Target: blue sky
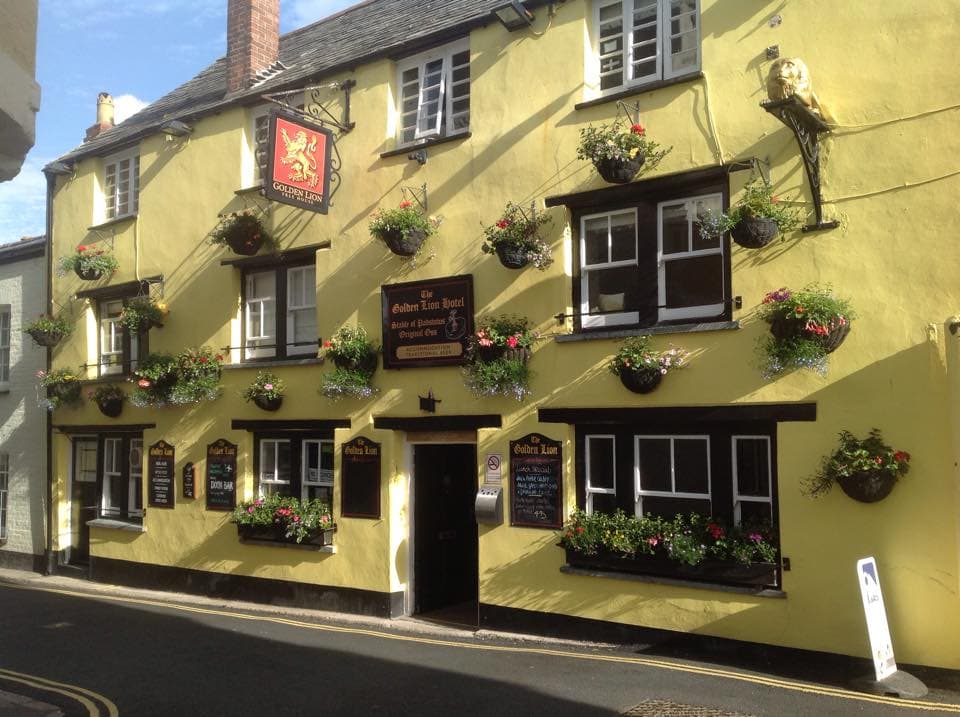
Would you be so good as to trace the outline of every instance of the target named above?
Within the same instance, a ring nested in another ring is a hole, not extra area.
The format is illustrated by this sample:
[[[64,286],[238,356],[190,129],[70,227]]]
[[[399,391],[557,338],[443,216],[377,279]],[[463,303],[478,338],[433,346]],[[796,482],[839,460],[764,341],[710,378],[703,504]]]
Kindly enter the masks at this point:
[[[119,121],[178,86],[226,53],[226,0],[145,0],[134,2],[118,0],[40,0],[37,48],[37,80],[41,87],[41,108],[37,116],[36,142],[17,178],[0,184],[0,244],[16,241],[25,236],[37,236],[45,231],[45,181],[40,168],[81,143],[86,128],[94,124],[97,94],[104,90],[114,96]],[[359,2],[359,0],[281,0],[281,33],[289,32]]]

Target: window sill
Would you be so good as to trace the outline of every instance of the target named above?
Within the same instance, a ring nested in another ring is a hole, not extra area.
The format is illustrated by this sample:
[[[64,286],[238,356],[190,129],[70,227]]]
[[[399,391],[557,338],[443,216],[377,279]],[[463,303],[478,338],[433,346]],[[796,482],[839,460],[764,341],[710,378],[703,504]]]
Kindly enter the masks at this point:
[[[559,568],[562,573],[573,575],[614,579],[653,584],[657,584],[701,590],[747,595],[765,598],[783,599],[787,598],[787,593],[781,590],[773,588],[757,588],[686,580],[659,576],[634,574],[573,567],[568,565],[564,565]]]
[[[88,231],[94,231],[108,228],[134,220],[137,218],[137,214],[129,214],[121,217],[114,218],[87,228]]]
[[[267,540],[262,540],[251,538],[240,538],[239,543],[246,545],[251,545],[278,548],[304,550],[328,554],[337,554],[336,545],[320,546],[312,545],[304,543],[290,543]]]
[[[125,531],[143,533],[147,532],[146,528],[140,523],[133,523],[116,519],[99,518],[93,520],[87,521],[86,525],[90,527],[113,529]]]
[[[575,104],[575,110],[581,110],[611,102],[621,100],[636,95],[657,90],[679,84],[687,83],[703,78],[704,74],[699,71],[693,73],[669,79],[631,87],[596,98]]]
[[[432,139],[419,141],[393,150],[381,153],[380,158],[382,159],[409,154],[422,149],[426,149],[436,145],[444,144],[469,139],[472,135],[471,131],[463,133]]]
[[[274,359],[254,361],[254,360],[238,363],[226,364],[221,367],[224,370],[243,369],[258,368],[256,369],[279,367],[313,365],[321,365],[324,363],[323,359],[316,358],[285,359]]]
[[[261,183],[256,185],[235,190],[234,195],[240,196],[257,193],[258,194],[263,194],[264,189]]]
[[[658,325],[659,326],[602,329],[587,329],[572,333],[554,336],[554,340],[559,343],[595,340],[659,334],[688,333],[715,331],[735,330],[740,328],[740,323],[737,319],[732,321],[721,321],[692,324]]]

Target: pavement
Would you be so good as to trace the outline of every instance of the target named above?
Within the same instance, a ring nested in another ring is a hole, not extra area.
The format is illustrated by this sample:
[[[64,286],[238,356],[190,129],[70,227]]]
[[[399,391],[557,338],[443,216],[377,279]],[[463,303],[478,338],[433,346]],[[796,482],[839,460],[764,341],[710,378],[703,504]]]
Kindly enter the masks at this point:
[[[258,615],[453,642],[492,645],[510,645],[569,654],[576,652],[615,656],[621,659],[702,667],[706,672],[735,671],[772,683],[790,682],[809,685],[825,694],[849,689],[853,679],[872,673],[872,662],[855,658],[678,634],[666,641],[642,645],[607,644],[554,639],[482,630],[477,631],[442,625],[414,618],[384,619],[219,599],[180,593],[130,588],[61,575],[45,576],[35,573],[0,568],[0,583],[82,596],[148,601],[161,605],[176,605],[250,615]],[[68,715],[72,712],[42,700],[58,701],[49,689],[54,683],[40,684],[21,679],[0,665],[0,685],[17,693],[0,690],[0,717],[48,715]],[[960,713],[960,672],[912,666],[901,666],[924,682],[931,692],[924,698],[937,713],[940,705],[949,713]],[[662,706],[650,701],[624,713],[632,715],[708,715],[702,708],[684,712],[684,705]],[[68,693],[73,686],[60,684],[58,691]]]

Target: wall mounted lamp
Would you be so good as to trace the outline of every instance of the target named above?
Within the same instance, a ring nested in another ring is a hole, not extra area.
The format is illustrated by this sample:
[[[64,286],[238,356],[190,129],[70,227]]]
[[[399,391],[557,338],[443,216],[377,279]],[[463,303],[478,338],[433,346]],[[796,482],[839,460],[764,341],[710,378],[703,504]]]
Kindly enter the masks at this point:
[[[417,161],[420,166],[425,165],[427,161],[427,153],[425,149],[421,149],[408,154],[408,160],[413,160]]]
[[[497,19],[510,32],[531,26],[535,16],[525,8],[520,0],[511,0],[511,1],[493,10],[492,13]]]
[[[181,137],[189,135],[193,131],[193,127],[179,120],[170,120],[160,125],[160,131],[165,134],[172,137]]]

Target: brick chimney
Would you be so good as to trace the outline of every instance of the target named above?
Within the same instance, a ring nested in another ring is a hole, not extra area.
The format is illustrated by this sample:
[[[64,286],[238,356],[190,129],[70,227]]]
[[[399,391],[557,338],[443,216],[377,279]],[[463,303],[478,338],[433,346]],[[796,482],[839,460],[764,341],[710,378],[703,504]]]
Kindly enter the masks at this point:
[[[279,58],[279,0],[228,0],[227,52],[227,93],[231,94],[249,88],[253,83],[257,74],[277,62]]]
[[[112,96],[105,92],[98,93],[97,104],[96,123],[86,130],[84,141],[89,141],[104,131],[114,126],[114,104]]]

